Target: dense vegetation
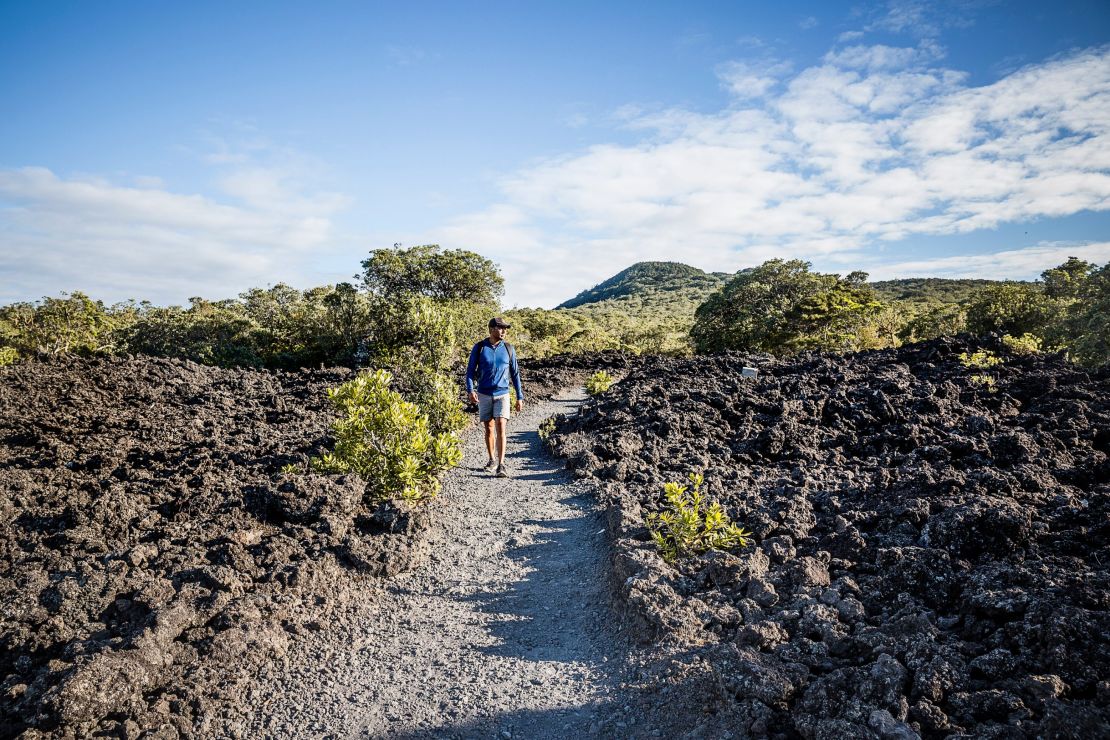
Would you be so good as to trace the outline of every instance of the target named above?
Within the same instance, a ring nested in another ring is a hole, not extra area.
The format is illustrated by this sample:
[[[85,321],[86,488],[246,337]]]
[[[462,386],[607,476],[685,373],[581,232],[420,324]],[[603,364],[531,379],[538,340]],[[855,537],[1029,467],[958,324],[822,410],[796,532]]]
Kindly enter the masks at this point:
[[[959,283],[905,284],[901,289],[906,301],[883,302],[877,289],[866,281],[866,273],[854,272],[845,277],[811,272],[807,262],[774,260],[741,272],[698,308],[691,337],[698,352],[710,352],[731,349],[759,350],[782,356],[806,349],[841,351],[893,347],[899,344],[967,332],[980,335],[991,333],[1022,339],[1026,345],[1070,352],[1078,361],[1097,365],[1110,360],[1110,334],[1106,310],[1110,302],[1110,264],[1100,268],[1073,257],[1065,263],[1042,273],[1042,282],[988,282],[980,287]],[[936,294],[963,297],[954,303],[935,299]],[[888,292],[893,284],[883,284]]]
[[[320,365],[374,364],[391,366],[417,364],[451,368],[473,335],[484,332],[485,320],[497,309],[504,282],[494,263],[466,250],[444,251],[433,245],[375,250],[362,263],[361,284],[342,283],[301,291],[284,284],[244,292],[236,299],[212,301],[197,297],[186,307],[130,302],[108,306],[79,292],[46,298],[37,303],[22,302],[0,307],[0,344],[9,360],[69,354],[87,355],[128,353],[183,358],[211,365],[292,369]]]
[[[889,304],[898,303],[908,308],[929,307],[939,303],[944,304],[957,304],[966,302],[982,289],[992,285],[995,281],[980,279],[911,278],[871,282],[870,284],[883,302]]]
[[[1045,350],[1066,350],[1079,361],[1092,365],[1110,360],[1107,311],[1110,306],[1110,272],[1073,257],[1035,282],[923,279],[868,282],[866,273],[821,274],[801,260],[772,260],[729,276],[673,262],[644,262],[632,266],[555,309],[520,308],[505,313],[514,327],[509,337],[524,358],[615,349],[640,354],[684,354],[732,349],[758,350],[783,355],[809,349],[836,351],[882,348],[966,332],[1035,337]],[[414,368],[434,368],[438,374],[456,366],[473,340],[484,335],[487,317],[498,313],[504,283],[496,265],[476,253],[428,246],[374,250],[363,263],[360,281],[300,291],[284,284],[247,291],[236,299],[213,301],[193,297],[187,307],[130,302],[109,307],[78,292],[0,307],[0,364],[41,356],[135,353],[183,358],[214,365],[287,368],[323,365],[370,365],[395,371],[395,385],[427,386],[426,381],[410,383]]]

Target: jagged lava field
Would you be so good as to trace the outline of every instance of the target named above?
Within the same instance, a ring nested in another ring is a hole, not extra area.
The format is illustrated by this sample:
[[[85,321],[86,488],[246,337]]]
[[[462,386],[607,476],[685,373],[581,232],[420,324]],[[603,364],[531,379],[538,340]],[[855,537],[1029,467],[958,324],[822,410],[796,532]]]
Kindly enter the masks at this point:
[[[1110,725],[1110,368],[1084,370],[1055,355],[1015,356],[1001,344],[959,338],[842,356],[805,354],[789,359],[737,354],[639,361],[624,379],[559,423],[551,443],[577,473],[596,480],[609,507],[615,587],[644,640],[686,645],[712,666],[717,731],[739,737],[823,738],[1108,737]],[[735,521],[752,532],[752,545],[735,553],[714,552],[670,566],[661,560],[645,526],[646,515],[663,507],[663,483],[685,480],[690,472],[703,472],[708,491]],[[975,382],[960,355],[982,349],[998,352],[1005,362],[992,369],[993,384]],[[742,377],[743,366],[758,368],[758,378]]]
[[[557,424],[549,447],[596,490],[607,510],[613,602],[645,647],[658,647],[659,666],[643,676],[675,710],[667,734],[686,728],[697,736],[797,738],[1106,737],[1110,719],[1110,369],[1085,370],[1055,355],[1014,355],[1003,345],[959,337],[852,355],[804,354],[788,359],[734,353],[692,358],[606,356],[525,361],[523,371],[530,399],[550,396],[604,367],[620,380]],[[0,604],[0,737],[208,737],[205,716],[232,716],[251,703],[250,674],[261,661],[281,660],[298,636],[334,628],[382,578],[424,565],[433,521],[421,511],[364,502],[361,483],[350,477],[281,473],[331,445],[325,389],[351,377],[346,368],[292,372],[217,369],[179,360],[126,357],[0,367]],[[645,518],[663,506],[662,487],[702,472],[709,495],[752,534],[749,546],[666,564],[652,543]],[[988,371],[994,384],[975,382],[959,355],[983,348],[1005,360]],[[692,684],[669,674],[668,660],[679,653],[708,672]]]

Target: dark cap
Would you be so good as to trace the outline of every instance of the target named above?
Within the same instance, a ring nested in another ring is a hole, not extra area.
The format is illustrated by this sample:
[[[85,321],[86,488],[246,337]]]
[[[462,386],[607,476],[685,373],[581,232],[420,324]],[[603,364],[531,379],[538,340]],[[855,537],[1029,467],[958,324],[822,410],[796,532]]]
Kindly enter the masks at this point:
[[[489,320],[488,326],[491,328],[495,327],[500,328],[510,328],[510,324],[504,321],[503,317],[496,317]]]

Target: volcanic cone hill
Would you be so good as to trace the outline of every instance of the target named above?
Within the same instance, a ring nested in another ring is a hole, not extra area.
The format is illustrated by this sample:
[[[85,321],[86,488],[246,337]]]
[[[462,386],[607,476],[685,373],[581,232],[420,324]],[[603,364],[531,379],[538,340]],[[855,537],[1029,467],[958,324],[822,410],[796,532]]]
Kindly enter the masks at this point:
[[[959,357],[981,347],[958,338],[846,356],[803,355],[787,360],[732,354],[686,359],[645,358],[628,376],[559,424],[551,442],[575,470],[600,482],[609,501],[617,586],[643,638],[688,645],[714,666],[719,724],[737,736],[814,737],[1106,737],[1110,715],[1110,368],[1086,371],[1052,355],[1017,356],[988,344],[1005,361],[986,370],[971,368]],[[709,492],[734,520],[752,532],[753,544],[732,554],[714,552],[669,566],[661,560],[645,526],[646,515],[663,507],[662,485],[703,471]],[[745,364],[759,369],[758,378],[741,377]]]
[[[708,273],[691,266],[675,262],[638,262],[599,284],[560,304],[557,308],[568,309],[599,303],[611,302],[624,308],[634,305],[653,308],[677,298],[688,301],[693,309],[727,281],[730,275],[723,273]]]

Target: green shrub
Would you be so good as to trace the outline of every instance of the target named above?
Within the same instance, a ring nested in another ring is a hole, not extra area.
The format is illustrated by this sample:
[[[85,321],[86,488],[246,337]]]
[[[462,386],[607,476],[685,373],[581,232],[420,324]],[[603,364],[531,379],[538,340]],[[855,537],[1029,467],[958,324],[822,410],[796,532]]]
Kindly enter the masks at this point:
[[[690,474],[693,489],[674,482],[665,483],[666,510],[660,513],[649,514],[646,523],[663,558],[669,563],[674,563],[678,559],[712,550],[724,550],[747,546],[750,533],[732,523],[717,502],[707,503],[699,490],[704,478],[701,474]]]
[[[0,347],[0,366],[10,365],[15,363],[18,359],[19,355],[15,348],[4,346],[6,347]]]
[[[263,365],[263,347],[272,340],[272,333],[246,314],[242,304],[233,300],[209,301],[199,297],[192,297],[188,310],[179,306],[159,307],[143,304],[137,318],[124,333],[126,346],[130,352],[162,357],[177,357],[208,365],[259,367]]]
[[[1002,341],[1014,354],[1023,355],[1031,355],[1039,353],[1042,348],[1042,339],[1030,333],[1025,333],[1019,337],[1015,337],[1008,334],[1002,337]]]
[[[420,411],[428,417],[429,430],[432,434],[457,433],[467,426],[467,418],[458,395],[458,385],[445,374],[423,366],[414,366],[405,369],[403,383],[405,397],[417,405]]]
[[[988,350],[982,350],[971,353],[962,353],[957,357],[965,368],[982,369],[986,369],[1001,364],[1003,360],[994,353]]]
[[[460,439],[448,431],[436,434],[431,431],[428,417],[415,405],[390,388],[392,377],[387,371],[379,370],[360,374],[350,381],[328,391],[328,398],[342,416],[332,426],[336,437],[335,451],[313,461],[314,467],[322,472],[355,473],[365,481],[371,500],[400,498],[410,501],[418,501],[435,495],[440,487],[436,475],[460,462],[462,457]]]
[[[612,376],[605,371],[599,371],[589,378],[585,384],[585,388],[590,395],[597,395],[606,391],[610,388],[614,380]]]

